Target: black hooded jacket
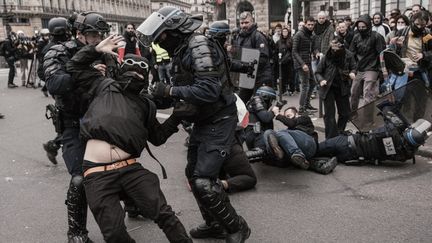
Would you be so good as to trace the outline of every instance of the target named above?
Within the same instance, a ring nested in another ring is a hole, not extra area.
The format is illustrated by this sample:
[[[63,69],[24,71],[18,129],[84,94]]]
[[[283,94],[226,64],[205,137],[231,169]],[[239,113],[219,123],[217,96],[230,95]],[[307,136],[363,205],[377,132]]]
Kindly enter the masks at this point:
[[[367,15],[361,15],[354,25],[357,27],[360,21],[366,24],[368,30],[366,34],[364,35],[357,31],[354,36],[349,49],[355,56],[357,63],[357,71],[363,72],[366,71],[378,71],[380,67],[379,59],[379,55],[386,47],[385,41],[383,37],[378,33],[371,30],[371,18]]]

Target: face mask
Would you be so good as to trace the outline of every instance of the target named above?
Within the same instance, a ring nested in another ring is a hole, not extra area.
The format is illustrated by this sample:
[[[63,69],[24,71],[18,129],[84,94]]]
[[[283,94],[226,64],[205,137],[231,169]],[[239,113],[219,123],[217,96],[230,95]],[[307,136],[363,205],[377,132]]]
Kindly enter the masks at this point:
[[[415,37],[418,37],[422,35],[424,31],[424,29],[422,29],[418,28],[415,24],[411,24],[411,30],[414,34]]]
[[[174,54],[175,50],[178,46],[181,40],[178,35],[177,37],[168,32],[166,38],[162,41],[159,44],[160,47],[166,50],[169,54],[171,56]]]
[[[367,36],[367,35],[369,32],[369,30],[367,29],[358,29],[359,32],[362,37]]]
[[[401,30],[405,28],[407,26],[403,25],[397,25],[396,28],[397,30]]]

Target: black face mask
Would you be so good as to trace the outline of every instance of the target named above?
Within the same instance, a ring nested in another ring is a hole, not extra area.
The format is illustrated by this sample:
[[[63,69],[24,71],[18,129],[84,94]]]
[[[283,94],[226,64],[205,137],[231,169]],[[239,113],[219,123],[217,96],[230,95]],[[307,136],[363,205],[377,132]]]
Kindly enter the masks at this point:
[[[424,28],[418,28],[413,22],[411,25],[411,31],[413,32],[414,36],[414,37],[418,37],[422,36],[422,35],[424,32]]]
[[[364,37],[368,35],[369,31],[368,29],[358,29],[358,31],[362,37]]]
[[[166,37],[163,41],[159,42],[159,46],[164,49],[168,52],[170,56],[174,56],[173,55],[176,49],[179,45],[180,42],[181,44],[182,39],[180,35],[177,35],[169,32],[165,32],[167,33]]]
[[[147,89],[149,84],[147,79],[144,77],[143,79],[134,73],[132,72],[126,72],[120,75],[118,83],[120,83],[120,84],[124,91],[127,91],[131,93],[138,94],[144,89]]]

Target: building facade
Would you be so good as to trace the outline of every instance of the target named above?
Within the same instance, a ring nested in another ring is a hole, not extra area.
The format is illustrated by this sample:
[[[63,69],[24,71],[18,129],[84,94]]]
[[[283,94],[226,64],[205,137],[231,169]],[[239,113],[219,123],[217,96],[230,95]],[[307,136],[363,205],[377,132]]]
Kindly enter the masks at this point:
[[[4,0],[0,8],[0,14],[2,19],[0,35],[0,39],[5,38],[7,32],[20,30],[29,36],[33,36],[35,32],[43,28],[47,28],[48,22],[52,17],[68,17],[74,12],[94,11],[99,13],[104,16],[111,25],[113,33],[122,33],[124,29],[124,25],[129,22],[138,24],[145,20],[151,13],[150,0]]]

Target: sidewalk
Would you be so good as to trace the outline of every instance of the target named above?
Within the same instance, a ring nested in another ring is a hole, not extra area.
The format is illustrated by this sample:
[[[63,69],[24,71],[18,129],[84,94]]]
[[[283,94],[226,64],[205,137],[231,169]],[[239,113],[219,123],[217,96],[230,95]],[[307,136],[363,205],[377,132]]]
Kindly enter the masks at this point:
[[[324,122],[323,118],[319,118],[318,115],[318,111],[311,116],[311,118],[315,126],[316,131],[319,132],[319,139],[320,141],[324,140]],[[420,147],[417,153],[417,155],[419,155],[425,157],[432,158],[432,137],[430,137],[423,146]],[[283,100],[287,100],[287,104],[283,107],[294,106],[298,108],[299,103],[298,103],[300,95],[301,94],[295,94],[292,96],[283,95]],[[357,131],[357,129],[350,121],[347,125],[347,130],[352,130],[353,132]],[[318,102],[318,98],[316,98],[311,100],[311,104],[312,106],[317,108],[319,107]],[[275,128],[283,128],[281,123],[277,123],[279,125],[275,124]]]

